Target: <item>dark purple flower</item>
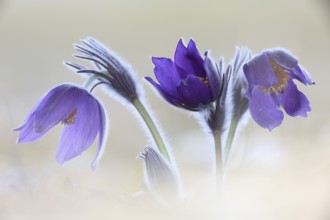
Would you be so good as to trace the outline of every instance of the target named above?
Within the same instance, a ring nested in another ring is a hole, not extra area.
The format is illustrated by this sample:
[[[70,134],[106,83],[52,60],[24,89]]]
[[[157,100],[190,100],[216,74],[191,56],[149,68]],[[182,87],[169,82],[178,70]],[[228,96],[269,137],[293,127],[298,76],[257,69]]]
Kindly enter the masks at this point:
[[[167,101],[176,106],[184,108],[189,110],[196,111],[203,109],[215,100],[219,96],[220,90],[220,74],[217,68],[207,52],[205,54],[205,59],[202,58],[198,50],[194,41],[191,39],[186,47],[183,43],[181,38],[177,45],[174,57],[174,61],[168,58],[159,58],[153,57],[151,61],[155,64],[154,72],[159,84],[149,77],[145,77],[159,92]]]
[[[254,58],[244,65],[243,69],[248,82],[249,87],[246,96],[249,100],[249,109],[254,120],[261,126],[270,130],[280,125],[284,117],[283,113],[281,110],[282,107],[289,116],[299,116],[307,117],[307,112],[311,111],[309,102],[305,95],[297,89],[297,87],[293,81],[294,78],[306,85],[314,84],[313,81],[305,70],[298,64],[298,60],[291,55],[288,51],[281,49],[266,50],[261,54],[254,57]]]
[[[16,131],[20,131],[19,136],[18,143],[32,142],[40,138],[56,125],[60,123],[64,126],[58,147],[56,157],[59,163],[61,164],[79,155],[90,147],[98,134],[99,136],[98,151],[95,159],[91,167],[95,168],[103,152],[105,144],[106,117],[101,103],[87,91],[79,87],[69,84],[62,84],[49,91],[39,102],[31,113],[30,113],[25,122],[21,127],[14,129]]]

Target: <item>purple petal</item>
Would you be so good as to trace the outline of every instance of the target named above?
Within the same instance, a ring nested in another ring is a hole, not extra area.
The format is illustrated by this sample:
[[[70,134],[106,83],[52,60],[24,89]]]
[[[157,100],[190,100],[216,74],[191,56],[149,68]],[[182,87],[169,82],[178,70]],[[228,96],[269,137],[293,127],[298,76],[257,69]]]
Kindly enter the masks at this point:
[[[248,83],[248,89],[245,95],[247,98],[251,98],[251,94],[253,89],[256,85],[254,84],[250,68],[247,64],[244,64],[243,67],[243,71],[246,79]]]
[[[197,75],[203,77],[201,76],[205,76],[203,65],[204,61],[199,52],[194,41],[191,39],[188,44],[187,47],[187,55],[191,60],[195,69],[200,70],[198,71]],[[198,73],[203,74],[203,75],[198,75],[199,74]]]
[[[25,123],[20,127],[13,130],[16,131],[20,131],[19,138],[17,142],[20,143],[31,142],[36,140],[40,138],[45,134],[53,127],[67,117],[73,109],[68,109],[67,107],[73,104],[71,99],[69,105],[64,105],[64,108],[60,103],[66,100],[66,94],[71,88],[78,89],[72,85],[67,84],[63,84],[56,87],[49,91],[38,103],[34,108],[25,121]]]
[[[244,65],[243,70],[246,77],[249,83],[249,86],[260,85],[267,87],[277,83],[279,81],[274,73],[272,68],[269,62],[269,58],[264,54],[260,54],[260,55],[255,56],[251,61]]]
[[[219,94],[220,90],[220,85],[221,87],[220,80],[220,73],[219,73],[215,64],[213,60],[209,55],[207,52],[204,64],[204,69],[205,69],[208,81],[208,86],[209,86],[212,98],[212,100],[216,99]]]
[[[280,125],[284,117],[283,113],[279,110],[278,105],[274,100],[272,96],[268,94],[267,94],[256,86],[252,89],[251,96],[249,103],[250,112],[252,117],[260,126],[264,128],[268,128],[270,130]]]
[[[311,111],[311,109],[308,101],[305,95],[298,90],[296,85],[291,81],[288,81],[288,87],[284,90],[282,94],[278,95],[278,98],[281,105],[289,116],[296,116],[301,115],[299,116],[307,117],[307,112]]]
[[[292,70],[297,67],[298,63],[298,60],[288,51],[284,49],[280,48],[279,49],[275,49],[264,52],[266,54],[272,58],[277,64],[285,68],[285,69]]]
[[[36,133],[34,129],[34,110],[28,117],[23,125],[18,128],[13,129],[13,131],[19,131],[19,137],[17,141],[17,143],[22,143],[31,142],[36,140],[42,137],[47,131],[39,132],[41,133]]]
[[[35,120],[34,125],[35,132],[39,133],[42,132],[42,133],[46,132],[59,123],[65,119],[76,107],[76,103],[74,100],[85,93],[87,94],[87,91],[84,90],[68,84],[63,84],[51,90],[42,100],[38,106],[35,111],[35,115],[34,120]]]
[[[152,60],[155,66],[154,71],[155,75],[157,79],[164,91],[172,96],[174,96],[177,94],[176,89],[177,85],[180,83],[181,79],[177,68],[173,61],[167,58],[157,58],[153,57]]]
[[[203,64],[204,62],[198,50],[194,41],[190,40],[187,46],[187,48],[183,45],[182,39],[180,39],[177,46],[174,57],[174,60],[177,65],[183,69],[189,74],[192,74],[201,77],[205,77],[206,75]]]
[[[290,73],[292,77],[293,78],[299,80],[301,82],[306,85],[310,85],[315,84],[315,83],[309,75],[308,72],[298,65],[294,70],[290,72]]]
[[[180,101],[179,101],[168,94],[167,93],[167,92],[163,90],[161,86],[154,81],[151,77],[145,77],[145,79],[149,82],[156,88],[163,98],[172,104],[176,106],[179,106],[180,105]],[[177,94],[176,95],[177,97]]]
[[[63,129],[62,133],[58,147],[56,157],[59,163],[62,164],[66,161],[81,154],[84,151],[89,148],[94,141],[99,130],[101,126],[100,123],[99,106],[96,100],[92,96],[88,95],[89,96],[82,97],[78,100],[76,100],[77,106],[77,110],[76,119],[75,123],[70,125],[66,125]]]
[[[101,103],[98,103],[99,107],[100,120],[99,124],[100,124],[98,147],[97,155],[92,163],[92,169],[95,170],[102,156],[106,145],[107,130],[107,118],[102,105]]]
[[[189,108],[194,109],[201,107],[210,103],[211,101],[211,96],[208,87],[200,79],[193,75],[189,75],[185,80],[181,82],[180,86],[177,88],[180,99],[185,106]]]
[[[187,59],[187,49],[185,45],[184,46],[183,41],[184,40],[180,39],[177,45],[174,56],[174,60],[175,64],[183,69],[189,74],[194,74],[195,70],[193,68],[189,59]]]

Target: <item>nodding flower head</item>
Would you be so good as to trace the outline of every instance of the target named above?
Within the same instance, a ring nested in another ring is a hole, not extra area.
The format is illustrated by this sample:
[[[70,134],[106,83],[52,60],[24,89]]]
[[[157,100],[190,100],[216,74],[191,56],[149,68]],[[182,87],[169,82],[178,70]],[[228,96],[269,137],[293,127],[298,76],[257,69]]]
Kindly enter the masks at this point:
[[[75,63],[67,62],[65,64],[72,67],[79,73],[86,73],[91,76],[95,76],[100,82],[108,85],[114,92],[118,94],[126,100],[131,102],[140,95],[139,94],[133,75],[133,72],[128,64],[123,61],[112,51],[107,48],[99,42],[90,36],[82,41],[83,45],[74,45],[75,49],[84,55],[75,55],[75,57],[85,60],[91,61],[97,68],[88,68]]]
[[[168,58],[163,58],[153,57],[152,60],[155,66],[154,71],[156,77],[159,83],[155,82],[152,78],[146,76],[146,80],[148,80],[168,102],[175,106],[194,111],[198,111],[203,109],[216,100],[220,92],[220,72],[210,57],[208,52],[205,53],[205,59],[202,58],[198,50],[194,41],[191,39],[186,47],[183,43],[181,38],[177,45],[174,57],[174,61]]]
[[[293,116],[299,116],[307,117],[307,112],[311,111],[310,105],[308,100],[304,94],[298,90],[296,85],[293,81],[294,78],[306,85],[314,84],[308,73],[298,64],[298,60],[292,56],[289,52],[283,49],[271,49],[273,50],[268,50],[256,56],[244,65],[244,73],[248,82],[248,88],[246,96],[249,100],[249,106],[250,112],[254,120],[261,126],[270,130],[280,125],[284,117],[283,113],[280,108],[283,108],[288,115]]]
[[[58,146],[56,158],[60,164],[61,164],[79,155],[90,147],[98,134],[99,139],[98,148],[96,157],[91,166],[95,169],[105,147],[106,133],[106,116],[101,103],[85,89],[69,84],[62,84],[49,91],[39,102],[28,116],[25,122],[21,127],[14,129],[14,131],[19,131],[19,136],[18,143],[32,142],[42,137],[52,128],[58,124],[62,124],[63,128],[62,134]]]

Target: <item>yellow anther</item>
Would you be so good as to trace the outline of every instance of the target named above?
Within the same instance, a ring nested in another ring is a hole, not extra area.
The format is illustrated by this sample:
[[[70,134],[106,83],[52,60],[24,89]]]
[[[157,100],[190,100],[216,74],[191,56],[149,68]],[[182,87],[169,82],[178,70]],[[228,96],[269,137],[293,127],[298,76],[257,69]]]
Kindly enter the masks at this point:
[[[68,116],[68,117],[63,120],[62,123],[62,124],[67,125],[71,125],[75,123],[76,121],[77,108],[75,108]]]
[[[198,77],[207,87],[209,84],[209,82],[207,77]]]
[[[274,60],[270,58],[269,60],[272,68],[276,76],[278,81],[277,84],[271,85],[270,87],[260,86],[258,87],[266,93],[269,94],[274,94],[272,93],[278,94],[282,92],[288,85],[288,81],[290,78],[288,74],[287,70],[286,70],[275,62]]]

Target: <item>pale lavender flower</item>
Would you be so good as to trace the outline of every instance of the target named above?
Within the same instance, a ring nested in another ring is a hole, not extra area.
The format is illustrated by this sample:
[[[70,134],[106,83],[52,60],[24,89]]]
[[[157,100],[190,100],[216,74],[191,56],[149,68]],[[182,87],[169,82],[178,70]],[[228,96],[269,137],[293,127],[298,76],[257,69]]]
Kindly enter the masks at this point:
[[[20,127],[13,130],[15,131],[19,131],[18,143],[32,142],[40,138],[44,135],[57,124],[63,124],[63,129],[62,134],[58,145],[56,157],[59,163],[61,164],[79,155],[90,147],[98,134],[99,138],[98,149],[96,157],[91,165],[95,169],[105,147],[106,131],[106,116],[103,107],[99,101],[87,91],[84,89],[71,84],[62,84],[49,91],[39,102],[28,116],[24,124]]]
[[[268,50],[254,57],[254,58],[244,65],[243,69],[248,82],[248,88],[246,96],[249,100],[249,107],[252,117],[260,126],[271,130],[281,124],[284,116],[282,109],[290,116],[300,116],[307,117],[307,112],[311,111],[308,99],[303,93],[299,91],[293,79],[297,80],[306,85],[314,84],[314,82],[306,71],[298,64],[298,60],[287,51],[283,49],[271,49],[273,50]]]

